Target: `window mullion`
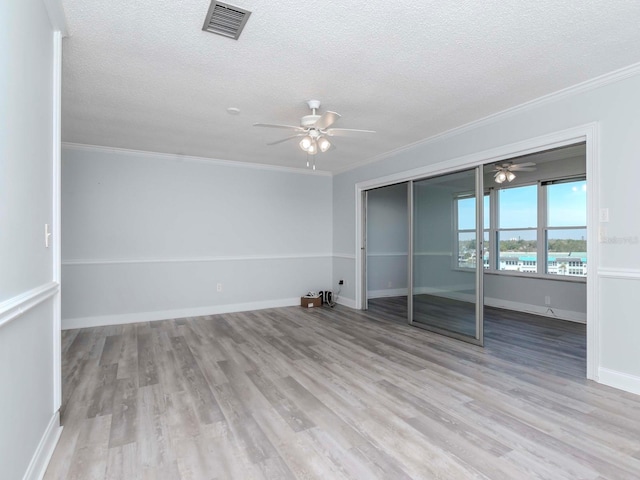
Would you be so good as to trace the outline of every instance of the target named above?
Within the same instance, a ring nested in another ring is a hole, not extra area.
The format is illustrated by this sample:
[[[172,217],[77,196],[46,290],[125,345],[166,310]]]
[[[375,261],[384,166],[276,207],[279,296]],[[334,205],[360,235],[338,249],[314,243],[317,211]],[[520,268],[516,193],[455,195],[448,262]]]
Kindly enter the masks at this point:
[[[499,252],[498,237],[497,233],[499,225],[498,224],[498,197],[496,188],[492,188],[490,191],[490,241],[491,249],[490,254],[489,271],[496,272],[499,268]]]
[[[538,216],[537,234],[538,238],[537,245],[537,258],[539,258],[537,272],[539,274],[546,274],[548,262],[546,244],[547,246],[547,235],[546,231],[547,219],[547,202],[546,189],[542,184],[542,182],[538,182],[538,194],[537,198]]]

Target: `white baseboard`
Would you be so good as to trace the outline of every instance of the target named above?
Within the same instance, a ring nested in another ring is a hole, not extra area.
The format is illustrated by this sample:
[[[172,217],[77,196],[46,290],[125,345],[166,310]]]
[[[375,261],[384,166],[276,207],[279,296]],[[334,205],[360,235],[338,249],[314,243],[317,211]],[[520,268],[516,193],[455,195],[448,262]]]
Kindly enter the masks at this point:
[[[586,323],[586,313],[559,309],[552,306],[551,307],[528,304],[489,297],[485,297],[484,302],[486,306],[510,310],[553,318],[580,323]],[[475,297],[473,294],[443,289],[439,289],[427,287],[419,287],[414,290],[414,294],[429,294],[460,301],[475,302]],[[389,289],[383,290],[371,291],[367,293],[368,298],[380,298],[407,295],[407,289]]]
[[[337,298],[336,303],[353,309],[357,309],[356,303],[354,299],[352,299],[341,296]]]
[[[640,377],[617,371],[601,367],[598,370],[598,381],[603,384],[635,394],[640,395]]]
[[[382,298],[400,296],[407,296],[407,288],[399,288],[397,289],[393,289],[373,290],[367,292],[367,298],[371,299],[376,298]]]
[[[485,297],[485,306],[499,308],[521,312],[530,313],[541,316],[579,323],[586,324],[586,313],[559,309],[554,307],[533,305],[493,298]]]
[[[569,321],[586,324],[586,313],[559,309],[552,306],[543,306],[511,301],[497,298],[485,297],[484,302],[485,306],[510,310]],[[416,293],[423,293],[436,295],[456,300],[471,302],[475,302],[475,295],[468,293],[442,290],[423,287]]]
[[[136,323],[161,320],[238,312],[299,305],[300,298],[292,298],[243,303],[170,310],[73,318],[66,318],[62,320],[62,330],[101,326]],[[586,323],[586,314],[579,312],[575,312],[514,302],[486,297],[484,305],[501,308],[582,323]],[[464,301],[473,301],[473,296],[467,293],[459,292],[449,292],[425,288],[420,288],[418,293],[427,293]],[[402,295],[406,295],[406,289],[398,289],[394,290],[383,290],[369,292],[369,298],[378,298]],[[335,303],[357,309],[356,300],[340,296]]]
[[[231,304],[180,309],[161,311],[145,312],[74,318],[67,318],[62,320],[62,330],[101,326],[136,323],[181,318],[220,314],[283,307],[300,305],[300,297],[293,298],[270,300],[237,304]]]
[[[22,480],[39,480],[43,478],[54,450],[60,437],[63,428],[60,424],[59,412],[56,412],[52,417],[43,435],[27,469]]]

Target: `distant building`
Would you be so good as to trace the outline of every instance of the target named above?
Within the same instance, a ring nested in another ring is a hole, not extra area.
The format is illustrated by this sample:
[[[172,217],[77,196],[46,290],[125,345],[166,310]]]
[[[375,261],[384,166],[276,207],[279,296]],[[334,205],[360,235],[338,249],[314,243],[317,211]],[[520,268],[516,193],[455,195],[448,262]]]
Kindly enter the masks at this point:
[[[546,273],[553,275],[576,276],[585,277],[587,273],[587,263],[586,252],[569,252],[567,253],[558,253],[548,256],[547,268]],[[537,265],[537,255],[533,252],[502,252],[499,261],[498,270],[503,271],[513,271],[534,273],[538,272]],[[489,269],[489,258],[485,255],[484,262],[484,268]]]

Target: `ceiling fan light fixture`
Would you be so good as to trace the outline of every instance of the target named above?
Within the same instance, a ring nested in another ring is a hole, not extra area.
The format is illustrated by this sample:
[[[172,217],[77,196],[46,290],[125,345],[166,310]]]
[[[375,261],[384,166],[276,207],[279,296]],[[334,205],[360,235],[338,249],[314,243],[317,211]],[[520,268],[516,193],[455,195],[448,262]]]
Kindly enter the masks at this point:
[[[320,102],[317,100],[310,100],[306,103],[313,113],[310,115],[306,115],[301,117],[300,126],[268,123],[254,123],[253,126],[284,129],[291,130],[295,133],[283,139],[267,144],[272,145],[295,139],[296,139],[301,150],[308,155],[315,156],[319,151],[323,153],[335,149],[335,146],[329,138],[335,135],[342,136],[365,133],[372,134],[376,133],[375,131],[358,129],[342,128],[333,128],[333,124],[342,116],[335,111],[327,111],[320,115],[316,112],[320,107]]]
[[[503,183],[506,179],[507,181],[507,175],[504,170],[502,170],[498,172],[498,173],[495,177],[495,182],[499,184]]]
[[[303,137],[299,144],[301,149],[304,151],[308,151],[311,146],[313,142],[311,137],[307,135],[308,136]]]
[[[505,175],[506,175],[506,179],[509,183],[510,182],[516,178],[516,176],[513,172],[509,171],[507,171]]]
[[[331,142],[325,137],[321,137],[318,141],[318,147],[322,153],[326,152],[331,146]]]
[[[306,150],[308,154],[313,155],[317,154],[318,152],[318,146],[316,142],[314,141],[312,141],[310,145]]]

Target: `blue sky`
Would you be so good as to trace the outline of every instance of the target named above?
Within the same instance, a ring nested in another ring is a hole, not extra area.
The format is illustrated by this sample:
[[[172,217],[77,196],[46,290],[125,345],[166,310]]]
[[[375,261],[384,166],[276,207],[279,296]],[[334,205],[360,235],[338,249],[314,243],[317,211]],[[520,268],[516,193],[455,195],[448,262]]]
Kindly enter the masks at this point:
[[[563,183],[548,186],[548,226],[577,226],[586,225],[586,181]],[[499,191],[500,199],[500,219],[502,228],[518,228],[537,227],[537,206],[536,197],[537,187],[533,185],[524,187],[506,188]],[[459,201],[459,229],[474,229],[475,203],[474,199]],[[569,238],[582,238],[586,232],[582,229],[575,231],[566,231],[556,237]],[[488,199],[485,197],[485,227],[488,228]],[[526,231],[519,234],[514,231],[514,236],[520,236],[525,239],[529,236]]]

